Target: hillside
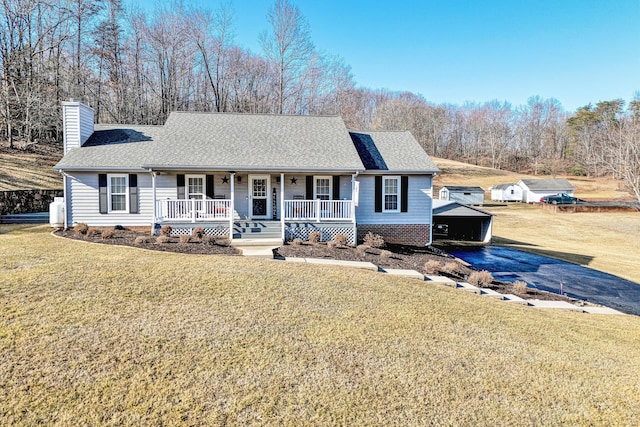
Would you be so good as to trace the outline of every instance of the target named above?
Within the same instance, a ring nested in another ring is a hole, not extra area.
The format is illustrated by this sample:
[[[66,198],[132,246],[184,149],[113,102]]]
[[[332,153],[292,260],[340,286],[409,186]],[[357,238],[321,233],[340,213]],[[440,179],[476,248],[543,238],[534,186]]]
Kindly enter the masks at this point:
[[[34,144],[24,149],[10,149],[0,142],[0,191],[38,189],[62,189],[62,176],[51,168],[62,158],[62,146],[58,144]]]
[[[531,175],[499,170],[440,158],[433,158],[436,164],[443,171],[434,180],[434,197],[436,197],[440,188],[446,185],[458,185],[481,186],[485,191],[485,199],[490,200],[489,187],[501,183],[515,183],[522,179],[551,178],[551,176]],[[633,196],[621,187],[621,182],[607,177],[603,178],[591,178],[561,175],[556,177],[566,179],[576,187],[575,193],[577,197],[587,200],[634,200]]]

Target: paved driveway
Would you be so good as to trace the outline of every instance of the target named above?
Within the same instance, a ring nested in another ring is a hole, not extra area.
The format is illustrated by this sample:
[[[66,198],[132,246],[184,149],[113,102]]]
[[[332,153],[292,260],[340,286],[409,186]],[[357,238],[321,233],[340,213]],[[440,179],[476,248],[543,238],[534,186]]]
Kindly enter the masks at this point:
[[[516,249],[496,246],[488,246],[483,248],[466,250],[448,250],[448,252],[468,262],[478,269],[490,271],[496,279],[512,282],[516,280],[522,280],[534,285],[539,289],[559,293],[562,286],[562,292],[571,297],[604,305],[629,314],[640,315],[640,284],[629,281],[610,274],[601,272],[578,265],[539,255],[527,253]]]

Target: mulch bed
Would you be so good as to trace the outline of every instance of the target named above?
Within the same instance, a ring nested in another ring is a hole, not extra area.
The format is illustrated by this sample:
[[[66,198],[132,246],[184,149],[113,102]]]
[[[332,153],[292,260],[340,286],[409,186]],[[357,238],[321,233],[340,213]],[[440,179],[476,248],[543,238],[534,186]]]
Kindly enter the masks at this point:
[[[191,238],[191,241],[187,243],[180,242],[179,237],[171,237],[166,243],[155,243],[155,237],[150,237],[149,232],[138,231],[126,229],[122,230],[116,230],[115,235],[111,238],[103,238],[100,229],[90,235],[76,234],[71,228],[65,231],[61,230],[54,231],[56,235],[76,240],[86,241],[95,243],[115,245],[129,246],[151,250],[191,254],[220,255],[240,255],[239,251],[235,248],[228,245],[228,240],[224,239],[213,239],[207,238],[201,239]],[[146,237],[148,241],[143,243],[140,242],[136,243],[137,237]]]
[[[367,248],[363,251],[349,246],[330,246],[323,242],[314,244],[307,242],[297,244],[285,244],[274,251],[275,258],[291,257],[306,258],[314,258],[369,262],[382,268],[415,270],[427,275],[441,275],[450,277],[457,281],[465,281],[474,269],[436,248],[387,245],[384,249],[374,248]],[[228,240],[221,238],[191,238],[191,242],[181,242],[178,237],[172,237],[166,243],[157,243],[155,237],[150,237],[148,232],[125,229],[116,230],[112,238],[103,238],[101,229],[97,228],[90,235],[76,234],[73,229],[55,231],[56,235],[72,239],[102,244],[130,246],[152,250],[190,254],[221,255],[239,255],[238,249],[228,245]],[[516,292],[514,286],[510,282],[494,281],[489,288],[504,294],[514,294],[526,299],[558,300],[571,301],[570,299],[561,295],[530,289],[525,293]],[[457,263],[456,271],[451,273],[431,273],[425,270],[425,264],[431,260],[439,261],[444,265],[453,262]],[[145,242],[135,241],[139,237],[146,237]]]

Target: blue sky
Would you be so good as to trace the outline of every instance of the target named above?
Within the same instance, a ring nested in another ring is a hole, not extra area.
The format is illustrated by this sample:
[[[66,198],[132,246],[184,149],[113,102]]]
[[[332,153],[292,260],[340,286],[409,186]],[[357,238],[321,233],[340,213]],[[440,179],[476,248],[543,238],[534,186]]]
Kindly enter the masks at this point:
[[[640,0],[439,0],[408,1],[348,0],[291,0],[301,11],[309,23],[313,42],[318,50],[342,57],[351,68],[357,84],[362,87],[419,93],[431,102],[458,104],[499,100],[522,106],[530,96],[558,99],[566,110],[571,111],[589,103],[620,98],[629,101],[640,88]],[[261,54],[258,35],[268,28],[266,13],[274,2],[270,0],[230,0],[234,11],[235,43]],[[214,0],[192,0],[195,4],[215,10],[221,2]],[[141,0],[143,4],[154,0]]]

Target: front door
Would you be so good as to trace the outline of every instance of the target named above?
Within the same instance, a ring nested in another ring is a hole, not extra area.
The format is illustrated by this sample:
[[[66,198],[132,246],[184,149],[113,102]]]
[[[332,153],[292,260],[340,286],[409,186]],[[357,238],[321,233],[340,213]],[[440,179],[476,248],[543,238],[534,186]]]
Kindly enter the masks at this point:
[[[251,218],[256,219],[265,219],[270,218],[270,208],[269,197],[270,179],[269,175],[249,175],[249,210]]]

